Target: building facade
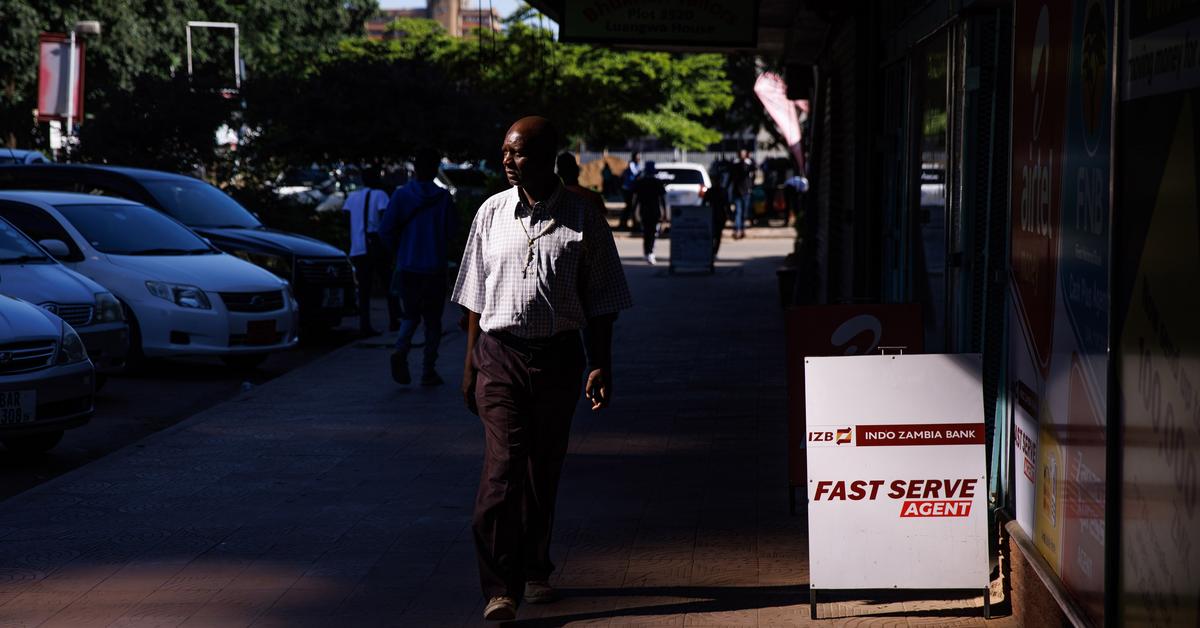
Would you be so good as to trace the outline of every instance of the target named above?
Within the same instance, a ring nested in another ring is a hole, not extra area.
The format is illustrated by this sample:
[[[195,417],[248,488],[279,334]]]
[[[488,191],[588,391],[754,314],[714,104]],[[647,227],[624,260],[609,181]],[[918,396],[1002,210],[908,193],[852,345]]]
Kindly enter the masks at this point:
[[[381,9],[378,16],[367,21],[364,26],[368,39],[379,40],[402,37],[402,33],[388,30],[395,20],[405,18],[431,19],[438,22],[450,36],[458,37],[469,30],[470,25],[464,24],[464,12],[471,11],[465,8],[466,0],[427,0],[426,8],[388,9]]]
[[[1189,35],[1200,27],[1200,11],[1189,4],[1099,0],[1020,0],[1019,1],[873,2],[825,9],[829,42],[811,64],[815,117],[811,170],[810,274],[816,281],[795,291],[813,303],[861,302],[920,303],[928,352],[982,353],[994,526],[1012,568],[1013,610],[1028,625],[1045,625],[1047,608],[1080,625],[1195,626],[1200,612],[1200,513],[1197,509],[1200,447],[1200,340],[1187,322],[1196,310],[1190,286],[1200,280],[1196,125],[1200,78]]]
[[[794,296],[797,304],[919,303],[926,352],[982,354],[994,564],[1002,570],[1012,611],[1024,625],[1196,626],[1200,617],[1200,337],[1192,323],[1200,274],[1200,197],[1197,192],[1200,115],[1200,4],[1141,0],[763,0],[752,3],[713,0],[656,22],[651,0],[624,2],[625,12],[559,0],[534,0],[534,6],[559,21],[564,39],[670,51],[754,52],[786,67],[789,97],[812,102],[807,167],[811,186],[804,204]],[[607,34],[603,25],[618,22],[649,33],[712,32],[731,43],[708,44],[701,38]],[[757,26],[750,37],[741,28],[748,19]]]

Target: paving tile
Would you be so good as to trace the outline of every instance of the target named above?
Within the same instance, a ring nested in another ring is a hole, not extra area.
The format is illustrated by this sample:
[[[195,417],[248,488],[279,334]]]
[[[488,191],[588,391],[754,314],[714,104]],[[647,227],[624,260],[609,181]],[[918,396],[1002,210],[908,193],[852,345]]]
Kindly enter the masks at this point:
[[[238,590],[229,589],[214,592],[211,597],[186,620],[187,625],[210,625],[215,623],[233,626],[248,626],[272,605],[286,591],[278,590]]]
[[[676,586],[682,583],[689,582],[692,568],[692,559],[635,559],[629,561],[622,587],[629,588],[662,587]]]
[[[147,593],[143,591],[109,591],[85,593],[57,612],[42,625],[46,628],[100,628],[108,626],[146,597]]]
[[[179,626],[207,603],[214,593],[210,591],[171,590],[152,593],[128,609],[109,625],[114,628],[125,628],[155,626]]]
[[[16,625],[37,625],[51,618],[61,610],[74,602],[82,596],[82,592],[70,591],[39,591],[21,593],[0,607],[0,616],[7,622],[11,622]]]
[[[758,585],[759,570],[757,558],[735,558],[696,559],[693,563],[689,584],[696,586],[722,586],[745,587]]]
[[[684,627],[737,626],[757,626],[759,620],[758,609],[745,609],[743,610],[688,613],[684,619]]]
[[[620,587],[624,583],[629,564],[628,560],[596,560],[590,559],[570,559],[559,571],[554,574],[552,579],[556,586],[565,587]]]

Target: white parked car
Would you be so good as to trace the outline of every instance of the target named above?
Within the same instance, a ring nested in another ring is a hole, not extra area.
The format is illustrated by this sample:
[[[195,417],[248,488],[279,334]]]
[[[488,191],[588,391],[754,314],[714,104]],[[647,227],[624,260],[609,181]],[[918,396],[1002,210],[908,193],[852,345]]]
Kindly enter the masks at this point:
[[[706,169],[699,164],[683,162],[656,163],[656,178],[665,184],[667,195],[667,203],[669,207],[699,205],[703,204],[704,193],[712,186],[710,177]]]
[[[52,448],[62,438],[64,430],[86,424],[93,412],[94,370],[81,339],[71,327],[58,317],[41,308],[17,299],[0,296],[0,441],[10,450],[25,453],[40,452]]]
[[[128,330],[121,305],[113,294],[95,282],[59,263],[10,223],[0,217],[0,294],[21,299],[41,307],[63,319],[78,332],[98,373],[106,374],[114,372],[123,366],[129,347]]]
[[[298,341],[298,308],[287,281],[255,265],[221,252],[177,220],[144,205],[123,199],[71,193],[18,191],[0,193],[0,215],[32,238],[58,260],[110,290],[123,304],[131,331],[130,357],[217,356],[234,366],[251,367],[261,362],[269,353],[294,347]]]

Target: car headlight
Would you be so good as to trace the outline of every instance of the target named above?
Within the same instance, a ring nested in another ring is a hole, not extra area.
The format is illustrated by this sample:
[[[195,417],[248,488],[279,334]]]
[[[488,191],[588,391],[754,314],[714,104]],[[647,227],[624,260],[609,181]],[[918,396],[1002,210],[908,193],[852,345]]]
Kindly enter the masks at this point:
[[[292,272],[291,263],[289,259],[283,256],[268,253],[256,252],[241,250],[231,250],[230,253],[239,258],[266,269],[278,276],[286,278],[291,277]]]
[[[78,334],[68,325],[64,323],[57,360],[57,364],[70,364],[83,361],[88,358],[85,346]]]
[[[93,319],[96,323],[119,322],[124,320],[124,313],[121,305],[114,295],[108,292],[100,292],[95,295],[95,313]]]
[[[146,286],[149,292],[153,295],[176,304],[181,307],[199,309],[211,309],[211,304],[205,293],[199,288],[194,286],[152,281],[147,281]]]
[[[293,310],[297,310],[299,306],[294,293],[291,283],[285,280],[283,282],[284,290],[291,308]]]

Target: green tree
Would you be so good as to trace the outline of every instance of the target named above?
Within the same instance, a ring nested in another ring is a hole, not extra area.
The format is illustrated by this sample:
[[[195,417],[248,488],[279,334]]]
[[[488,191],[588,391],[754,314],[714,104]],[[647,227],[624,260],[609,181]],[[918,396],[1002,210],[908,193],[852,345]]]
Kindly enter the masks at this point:
[[[618,144],[633,136],[650,135],[686,148],[701,149],[720,139],[720,134],[704,125],[700,119],[729,106],[733,99],[720,54],[673,54],[658,52],[618,51],[602,47],[556,42],[549,30],[529,24],[520,13],[509,21],[507,33],[475,33],[476,40],[464,39],[446,56],[448,66],[459,76],[475,75],[487,94],[494,94],[510,117],[540,112],[554,119],[569,136],[600,145]]]
[[[0,31],[0,134],[23,144],[33,142],[30,113],[36,105],[36,44],[39,31],[63,32],[80,19],[100,20],[104,34],[86,39],[84,158],[98,160],[124,158],[135,151],[126,145],[131,134],[137,135],[147,154],[163,153],[177,146],[180,138],[215,132],[207,94],[197,94],[194,103],[182,97],[175,82],[186,73],[185,25],[188,20],[231,21],[240,24],[242,52],[249,76],[297,73],[311,65],[314,56],[332,52],[345,37],[361,34],[363,19],[377,11],[377,0],[257,0],[248,3],[243,0],[0,0],[4,26]],[[195,32],[194,60],[198,67],[232,66],[232,41],[225,35]],[[147,115],[164,110],[173,114],[155,122],[158,133],[141,133],[127,126],[134,113],[124,110],[131,105]],[[211,140],[197,148],[211,152]]]

